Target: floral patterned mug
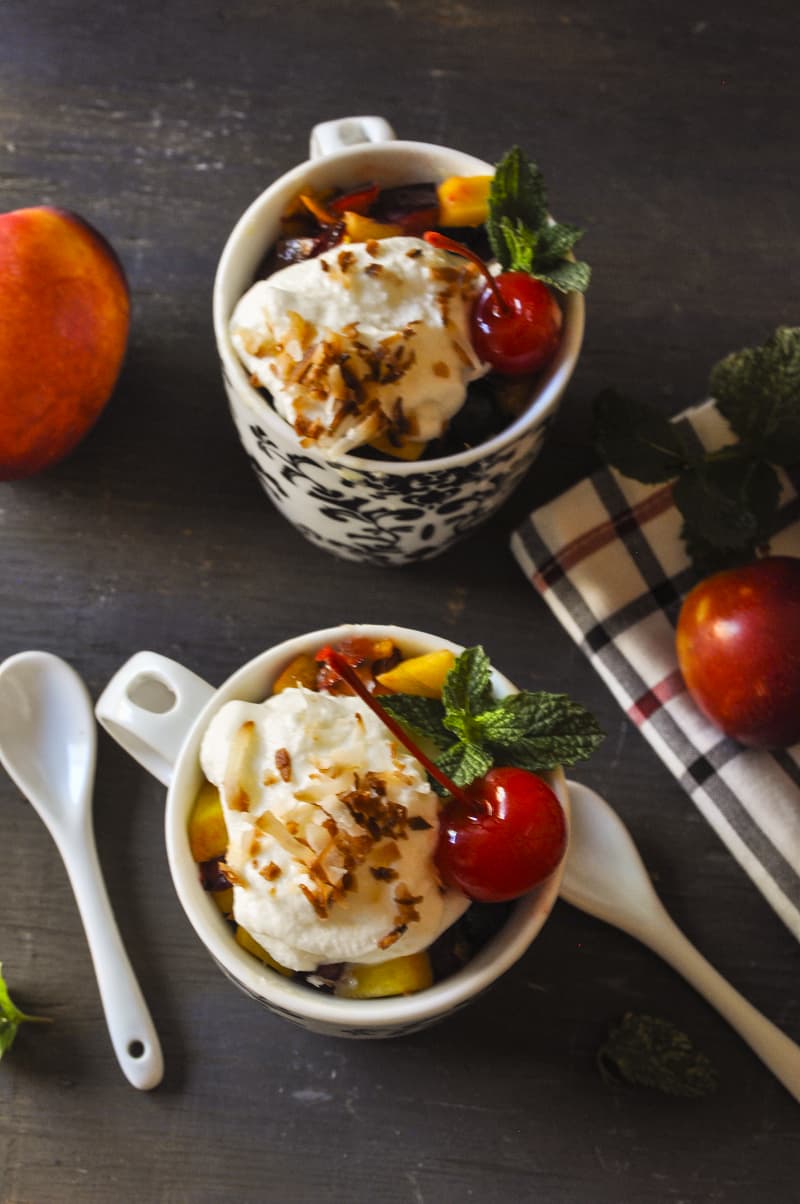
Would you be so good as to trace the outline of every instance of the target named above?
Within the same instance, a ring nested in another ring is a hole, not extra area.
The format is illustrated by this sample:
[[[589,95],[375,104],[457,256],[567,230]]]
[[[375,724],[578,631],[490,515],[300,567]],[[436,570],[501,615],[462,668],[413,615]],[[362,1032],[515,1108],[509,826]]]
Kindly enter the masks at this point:
[[[242,444],[267,495],[282,514],[311,542],[344,559],[376,564],[397,565],[433,558],[466,536],[502,506],[534,460],[579,356],[584,326],[584,299],[576,292],[565,297],[563,337],[553,360],[538,380],[528,408],[504,430],[484,443],[452,455],[424,461],[375,460],[348,453],[332,459],[301,445],[295,432],[253,385],[232,344],[228,327],[235,305],[255,279],[260,262],[279,235],[281,214],[300,191],[348,186],[369,179],[385,187],[430,180],[439,182],[453,175],[492,174],[492,165],[454,149],[419,142],[397,141],[390,126],[379,117],[355,117],[322,123],[311,132],[311,158],[279,178],[249,206],[229,236],[217,269],[213,299],[215,337],[230,407]]]

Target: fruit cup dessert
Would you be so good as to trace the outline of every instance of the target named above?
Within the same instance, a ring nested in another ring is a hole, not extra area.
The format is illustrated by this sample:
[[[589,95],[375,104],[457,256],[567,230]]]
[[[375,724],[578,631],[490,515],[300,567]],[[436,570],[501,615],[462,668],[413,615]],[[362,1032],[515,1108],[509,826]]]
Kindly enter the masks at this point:
[[[298,655],[284,666],[263,702],[227,701],[214,715],[203,736],[200,758],[206,778],[188,818],[188,837],[202,883],[229,921],[237,943],[273,971],[340,998],[363,999],[417,993],[462,967],[506,920],[509,902],[550,877],[566,849],[566,823],[561,804],[545,777],[553,767],[588,755],[601,737],[593,717],[562,695],[523,692],[495,699],[488,659],[480,647],[456,655],[447,648],[411,656],[394,639],[355,635]]]
[[[587,288],[590,270],[570,256],[581,230],[549,220],[541,172],[515,147],[490,176],[452,177],[443,181],[382,188],[369,181],[347,189],[300,192],[282,214],[281,233],[258,272],[259,278],[240,300],[230,319],[231,341],[252,382],[293,429],[301,446],[333,458],[355,451],[358,456],[437,459],[483,443],[512,423],[531,402],[538,377],[556,354],[562,335],[563,314],[557,296]]]

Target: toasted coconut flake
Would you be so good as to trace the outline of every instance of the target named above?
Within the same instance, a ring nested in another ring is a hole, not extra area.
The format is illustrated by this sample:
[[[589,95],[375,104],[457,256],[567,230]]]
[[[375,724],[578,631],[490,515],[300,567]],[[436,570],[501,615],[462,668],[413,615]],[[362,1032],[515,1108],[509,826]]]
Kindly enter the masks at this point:
[[[313,854],[309,848],[288,831],[287,827],[272,811],[266,810],[256,821],[256,825],[266,834],[270,836],[290,855],[307,866],[313,858]]]
[[[224,798],[231,810],[238,811],[248,811],[250,804],[250,797],[246,784],[247,762],[255,735],[255,722],[250,720],[242,724],[231,740],[230,750],[223,778],[222,786]]]

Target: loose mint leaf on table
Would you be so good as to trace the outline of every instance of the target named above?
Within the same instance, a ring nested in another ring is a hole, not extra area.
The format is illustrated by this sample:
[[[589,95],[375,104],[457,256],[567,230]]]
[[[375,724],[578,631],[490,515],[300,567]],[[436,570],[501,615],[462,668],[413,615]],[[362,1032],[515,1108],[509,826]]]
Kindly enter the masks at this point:
[[[50,1019],[27,1014],[18,1009],[11,999],[8,989],[2,975],[2,963],[0,963],[0,1058],[12,1047],[21,1023],[48,1023]]]
[[[713,368],[710,377],[710,390],[723,414],[740,440],[750,445],[755,453],[772,463],[784,466],[800,461],[800,327],[778,327],[762,347],[744,349],[729,355]]]
[[[587,263],[566,258],[584,233],[579,227],[565,223],[552,222],[548,216],[546,193],[543,176],[537,165],[526,157],[519,147],[513,147],[496,167],[489,195],[489,213],[486,228],[492,252],[504,271],[521,271],[562,292],[585,291],[589,284],[591,272]]]
[[[627,1012],[619,1024],[611,1028],[607,1039],[597,1055],[599,1069],[606,1081],[651,1087],[671,1095],[695,1098],[713,1093],[718,1087],[718,1074],[707,1056],[695,1048],[689,1038],[670,1021],[649,1015]]]
[[[685,438],[677,425],[652,406],[629,398],[611,389],[606,389],[595,398],[593,410],[593,438],[598,449],[608,463],[624,475],[649,484],[667,482],[692,464],[692,455]]]
[[[540,772],[588,757],[604,737],[595,719],[586,709],[563,694],[523,691],[497,700],[491,686],[491,665],[484,649],[478,645],[461,653],[443,683],[442,701],[401,694],[381,696],[381,703],[404,727],[431,740],[440,751],[435,764],[458,785],[464,786],[487,772],[494,765],[514,766]]]
[[[649,484],[673,480],[673,499],[683,518],[682,538],[695,568],[703,574],[744,562],[768,550],[779,508],[780,484],[774,465],[785,467],[800,462],[800,327],[779,327],[763,346],[735,352],[718,363],[710,373],[710,390],[738,441],[709,452],[695,452],[677,426],[651,407],[624,398],[610,390],[599,395],[594,402],[594,440],[599,451],[610,464],[625,475]]]

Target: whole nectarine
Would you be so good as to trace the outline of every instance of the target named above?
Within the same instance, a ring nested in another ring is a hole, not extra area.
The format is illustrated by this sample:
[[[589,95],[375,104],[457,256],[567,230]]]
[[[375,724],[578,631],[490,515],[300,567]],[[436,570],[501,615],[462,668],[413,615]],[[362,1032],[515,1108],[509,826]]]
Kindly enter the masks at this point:
[[[786,747],[800,740],[800,558],[774,555],[739,568],[719,572],[702,581],[687,595],[680,612],[676,636],[677,657],[686,686],[697,705],[718,728],[749,746]]]
[[[88,431],[111,396],[122,364],[130,322],[129,293],[124,271],[112,247],[100,233],[75,213],[42,205],[0,214],[0,481],[28,476],[65,457]]]

